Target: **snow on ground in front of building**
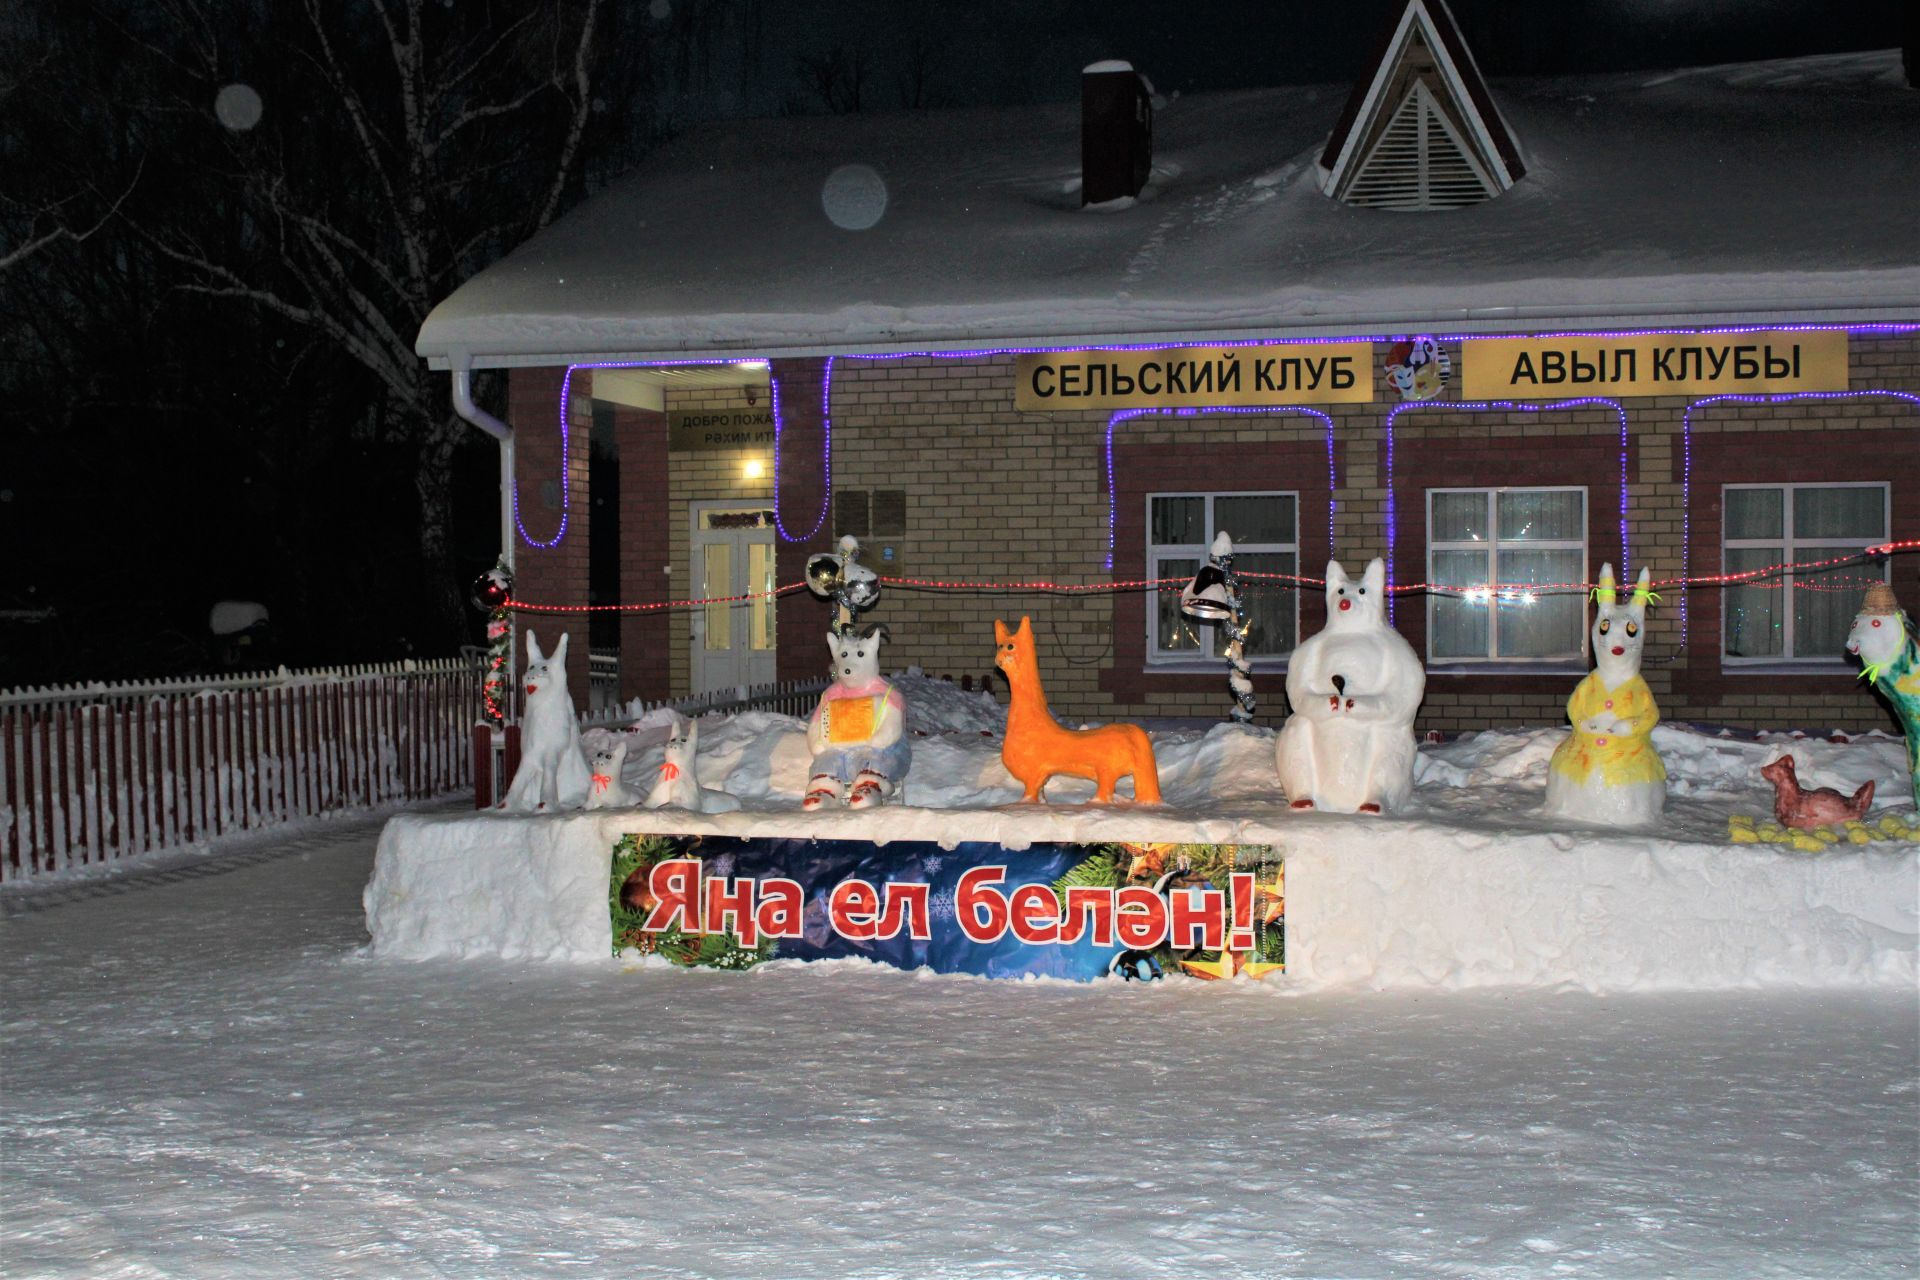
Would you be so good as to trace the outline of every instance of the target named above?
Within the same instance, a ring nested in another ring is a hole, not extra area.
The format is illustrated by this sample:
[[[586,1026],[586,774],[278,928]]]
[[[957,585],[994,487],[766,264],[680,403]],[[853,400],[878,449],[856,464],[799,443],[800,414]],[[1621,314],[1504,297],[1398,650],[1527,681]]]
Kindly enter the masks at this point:
[[[1009,983],[911,974],[853,963],[771,966],[746,974],[650,967],[378,962],[363,955],[359,895],[372,863],[374,827],[360,824],[289,841],[281,856],[182,882],[144,883],[28,911],[0,925],[0,1033],[7,1091],[0,1113],[0,1258],[19,1276],[382,1277],[713,1276],[717,1277],[1584,1276],[1910,1276],[1920,1213],[1920,1033],[1911,992],[1594,996],[1540,992],[1297,995],[1267,984]]]

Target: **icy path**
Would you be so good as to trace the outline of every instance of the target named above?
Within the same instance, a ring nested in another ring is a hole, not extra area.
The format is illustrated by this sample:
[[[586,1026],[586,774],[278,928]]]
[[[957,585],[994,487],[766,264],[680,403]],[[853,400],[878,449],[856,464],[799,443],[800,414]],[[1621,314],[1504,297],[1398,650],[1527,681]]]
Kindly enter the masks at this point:
[[[367,823],[287,842],[283,856],[234,858],[231,870],[42,904],[1,924],[0,1270],[11,1276],[1139,1276],[1910,1276],[1920,1227],[1920,1028],[1913,998],[1816,995],[1596,998],[1553,994],[1289,997],[1257,988],[1011,986],[844,966],[735,975],[594,968],[376,964],[356,956],[375,827]]]

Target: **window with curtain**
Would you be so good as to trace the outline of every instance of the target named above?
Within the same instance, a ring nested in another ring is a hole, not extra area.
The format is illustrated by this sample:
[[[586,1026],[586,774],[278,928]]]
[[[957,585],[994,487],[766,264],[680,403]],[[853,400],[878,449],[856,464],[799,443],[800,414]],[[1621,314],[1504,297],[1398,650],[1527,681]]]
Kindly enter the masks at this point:
[[[1464,589],[1461,594],[1433,592],[1428,595],[1428,658],[1433,663],[1518,662],[1572,662],[1584,660],[1586,649],[1586,600],[1582,591],[1545,591],[1546,587],[1586,581],[1587,494],[1585,488],[1505,488],[1497,489],[1428,489],[1428,583]]]
[[[1205,561],[1214,535],[1224,529],[1235,545],[1234,566],[1237,573],[1298,573],[1298,494],[1293,492],[1260,493],[1181,493],[1149,495],[1147,569],[1149,578],[1190,579]],[[1297,590],[1294,585],[1242,577],[1242,599],[1252,623],[1247,646],[1248,657],[1271,658],[1288,655],[1297,644]],[[1178,591],[1157,591],[1148,613],[1148,658],[1150,662],[1189,661],[1221,656],[1225,646],[1215,625],[1197,622],[1180,613]]]
[[[1806,570],[1782,567],[1844,558],[1889,539],[1890,485],[1879,482],[1832,484],[1732,485],[1723,487],[1723,574],[1773,571],[1723,590],[1723,660],[1729,665],[1780,662],[1843,664],[1846,637],[1869,583],[1885,580],[1886,567],[1859,563]]]

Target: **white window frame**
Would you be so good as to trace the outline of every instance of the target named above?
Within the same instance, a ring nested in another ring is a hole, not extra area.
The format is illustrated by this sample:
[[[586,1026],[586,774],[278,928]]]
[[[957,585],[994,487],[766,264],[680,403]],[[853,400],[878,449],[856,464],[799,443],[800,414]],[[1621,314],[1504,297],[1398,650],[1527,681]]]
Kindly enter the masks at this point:
[[[1293,539],[1291,543],[1234,543],[1234,556],[1270,553],[1293,553],[1296,574],[1301,566],[1299,540],[1301,500],[1300,491],[1277,490],[1223,491],[1177,490],[1152,492],[1146,496],[1145,516],[1147,577],[1153,581],[1165,576],[1159,568],[1163,560],[1183,559],[1205,564],[1216,527],[1213,514],[1215,498],[1285,497],[1294,500]],[[1145,620],[1148,666],[1156,667],[1202,666],[1212,671],[1225,658],[1214,651],[1216,625],[1195,623],[1191,625],[1201,644],[1196,650],[1161,650],[1157,628],[1157,601],[1150,595]],[[1202,527],[1207,541],[1196,544],[1157,544],[1153,542],[1153,502],[1169,498],[1199,498],[1204,499]],[[1296,604],[1292,640],[1284,654],[1261,654],[1250,659],[1254,669],[1282,669],[1300,641],[1300,611]],[[1261,590],[1284,585],[1261,583]]]
[[[1721,495],[1721,572],[1728,572],[1729,550],[1779,548],[1777,563],[1790,564],[1798,560],[1793,522],[1793,492],[1804,489],[1879,488],[1883,498],[1880,536],[1870,538],[1816,537],[1805,540],[1824,547],[1870,547],[1888,542],[1891,528],[1891,481],[1835,481],[1723,484]],[[1734,656],[1727,654],[1727,611],[1733,601],[1730,591],[1722,589],[1720,646],[1722,666],[1728,669],[1778,667],[1847,669],[1848,664],[1843,655],[1796,656],[1792,573],[1782,573],[1782,607],[1783,653],[1778,655]],[[1774,490],[1782,493],[1782,532],[1779,538],[1729,539],[1726,532],[1727,494],[1735,490]],[[1888,580],[1889,564],[1880,565],[1881,580]]]
[[[1488,588],[1498,591],[1494,575],[1495,557],[1501,545],[1498,535],[1498,496],[1503,494],[1579,492],[1582,501],[1580,539],[1532,540],[1510,544],[1516,548],[1541,551],[1579,551],[1579,564],[1588,565],[1588,532],[1591,514],[1589,489],[1583,485],[1536,485],[1528,486],[1470,486],[1430,488],[1426,490],[1426,581],[1436,581],[1435,556],[1436,552],[1483,552],[1486,556]],[[1583,603],[1577,647],[1553,654],[1521,657],[1499,655],[1499,612],[1489,600],[1488,654],[1480,657],[1434,655],[1435,617],[1441,595],[1429,590],[1426,609],[1427,639],[1426,661],[1431,668],[1549,668],[1586,666],[1589,646],[1589,614]],[[1463,493],[1486,495],[1488,540],[1437,540],[1434,535],[1434,495]]]

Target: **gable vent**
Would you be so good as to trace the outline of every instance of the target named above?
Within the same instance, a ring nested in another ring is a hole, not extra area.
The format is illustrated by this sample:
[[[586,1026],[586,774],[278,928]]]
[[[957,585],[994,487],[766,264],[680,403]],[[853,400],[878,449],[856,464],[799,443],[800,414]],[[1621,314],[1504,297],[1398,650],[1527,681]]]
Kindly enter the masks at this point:
[[[1357,83],[1321,155],[1319,184],[1329,197],[1357,206],[1406,211],[1455,209],[1487,201],[1510,189],[1524,172],[1519,149],[1442,0],[1405,0],[1369,75]]]
[[[1498,189],[1476,162],[1423,83],[1414,82],[1371,149],[1362,160],[1344,194],[1346,202],[1357,206],[1404,210],[1452,209],[1484,201],[1498,194]]]

